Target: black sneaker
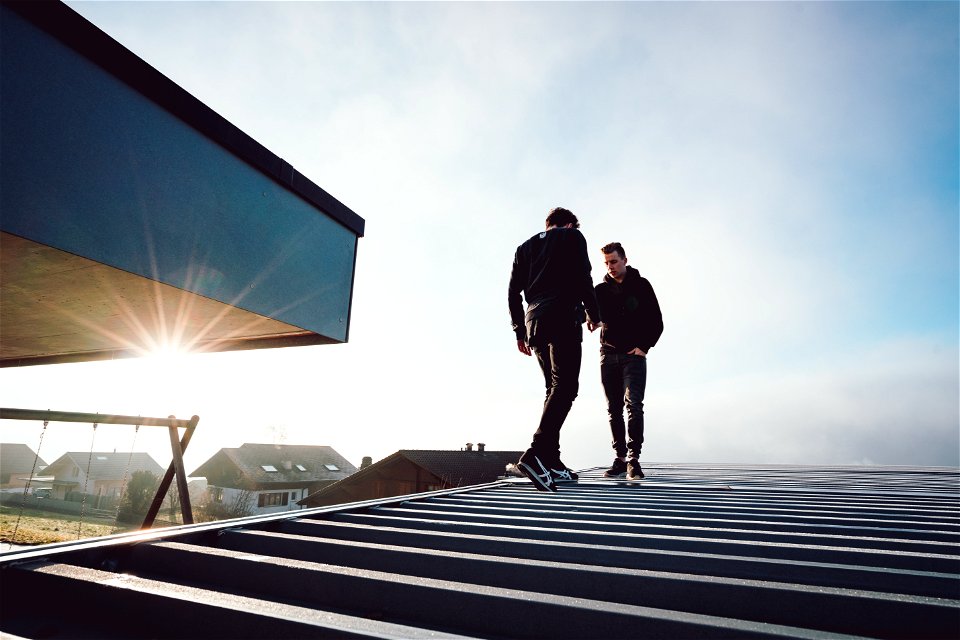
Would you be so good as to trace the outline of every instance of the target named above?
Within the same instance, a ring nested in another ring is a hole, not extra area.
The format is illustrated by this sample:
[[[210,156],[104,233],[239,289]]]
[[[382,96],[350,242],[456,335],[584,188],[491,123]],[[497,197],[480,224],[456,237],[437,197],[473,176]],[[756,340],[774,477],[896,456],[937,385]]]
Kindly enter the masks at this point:
[[[520,459],[517,464],[518,469],[531,481],[537,490],[547,492],[556,492],[557,488],[550,471],[537,456],[526,452]]]
[[[579,478],[578,474],[567,467],[563,462],[558,460],[556,465],[550,465],[550,470],[552,478],[555,484],[577,482]]]
[[[626,480],[639,480],[645,477],[640,464],[637,460],[632,460],[627,463]]]
[[[604,478],[622,478],[626,475],[627,469],[626,462],[617,457],[610,468],[604,472]]]

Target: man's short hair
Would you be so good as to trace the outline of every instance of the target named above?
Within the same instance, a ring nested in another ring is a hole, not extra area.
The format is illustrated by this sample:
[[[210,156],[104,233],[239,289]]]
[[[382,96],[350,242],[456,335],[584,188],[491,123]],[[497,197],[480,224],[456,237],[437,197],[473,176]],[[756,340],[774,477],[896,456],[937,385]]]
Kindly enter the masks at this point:
[[[550,211],[546,219],[546,227],[549,228],[555,226],[562,227],[568,224],[573,224],[575,229],[580,227],[577,217],[570,211],[561,207],[557,207]]]
[[[626,256],[625,251],[622,246],[619,242],[612,242],[602,247],[601,249],[604,254],[607,254],[615,252],[619,253],[621,259],[626,261]]]

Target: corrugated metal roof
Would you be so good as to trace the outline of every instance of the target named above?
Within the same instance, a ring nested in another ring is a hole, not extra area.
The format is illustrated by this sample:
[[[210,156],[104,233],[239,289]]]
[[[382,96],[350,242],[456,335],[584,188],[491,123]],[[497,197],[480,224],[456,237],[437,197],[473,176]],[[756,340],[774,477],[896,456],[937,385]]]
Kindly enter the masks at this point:
[[[579,484],[562,486],[558,494],[537,493],[526,480],[509,480],[476,487],[307,510],[298,513],[128,535],[25,553],[0,554],[4,589],[0,630],[32,637],[399,637],[575,638],[786,637],[956,638],[960,632],[960,477],[957,469],[885,467],[811,467],[653,464],[645,466],[649,478],[636,482],[602,480],[600,468],[583,473]]]

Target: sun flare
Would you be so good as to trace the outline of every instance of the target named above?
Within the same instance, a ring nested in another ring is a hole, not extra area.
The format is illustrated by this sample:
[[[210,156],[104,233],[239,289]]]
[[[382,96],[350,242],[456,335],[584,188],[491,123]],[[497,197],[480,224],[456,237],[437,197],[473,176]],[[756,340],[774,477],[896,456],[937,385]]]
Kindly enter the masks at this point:
[[[165,341],[158,344],[146,352],[142,358],[144,366],[150,369],[165,372],[173,372],[184,365],[187,356],[191,353],[189,349],[175,341]]]

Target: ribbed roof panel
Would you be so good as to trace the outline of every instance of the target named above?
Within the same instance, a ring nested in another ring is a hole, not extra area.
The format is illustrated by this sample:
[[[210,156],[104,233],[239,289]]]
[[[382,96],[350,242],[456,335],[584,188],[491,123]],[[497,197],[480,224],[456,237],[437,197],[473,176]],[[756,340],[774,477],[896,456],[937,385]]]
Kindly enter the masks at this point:
[[[506,481],[472,488],[308,510],[296,514],[190,527],[19,555],[17,563],[0,555],[5,595],[0,630],[25,636],[152,637],[207,637],[256,637],[266,629],[292,637],[391,637],[456,636],[498,638],[648,638],[789,637],[956,638],[960,632],[960,475],[956,469],[686,465],[648,465],[648,478],[639,482],[603,480],[600,468],[581,473],[581,481],[554,494],[537,493],[526,480]],[[7,598],[7,593],[39,593],[70,606],[38,608],[28,597]],[[95,616],[89,612],[117,606],[150,618]],[[31,624],[31,613],[43,614],[44,628]],[[233,609],[243,610],[242,622],[228,616]]]

